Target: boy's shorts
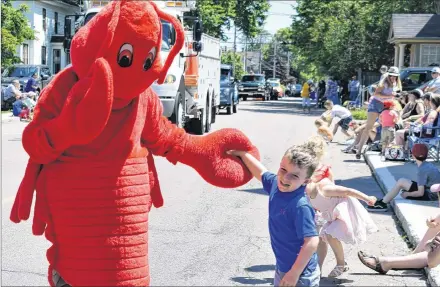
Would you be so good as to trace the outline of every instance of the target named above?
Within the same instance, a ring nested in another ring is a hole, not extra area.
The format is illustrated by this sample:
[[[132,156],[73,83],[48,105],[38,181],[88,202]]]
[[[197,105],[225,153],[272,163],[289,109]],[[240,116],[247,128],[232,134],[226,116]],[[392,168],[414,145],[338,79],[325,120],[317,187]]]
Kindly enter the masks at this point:
[[[394,141],[395,137],[395,128],[393,127],[382,127],[381,132],[381,142],[388,143],[390,143]]]
[[[405,199],[415,200],[428,201],[434,201],[438,200],[438,195],[439,194],[430,192],[429,188],[425,186],[425,190],[423,196],[421,197],[415,197],[409,196]],[[409,190],[407,192],[412,193],[410,192],[414,192],[418,190],[418,183],[414,181],[413,180]]]
[[[350,116],[344,119],[341,119],[338,123],[338,124],[344,131],[348,131],[349,127],[349,124],[353,121],[352,116]]]
[[[321,276],[320,270],[318,264],[316,268],[314,271],[310,272],[303,272],[300,276],[296,285],[296,286],[307,287],[318,287],[320,282],[320,274]],[[277,267],[275,271],[274,282],[274,287],[280,286],[280,283],[286,273],[279,271]]]

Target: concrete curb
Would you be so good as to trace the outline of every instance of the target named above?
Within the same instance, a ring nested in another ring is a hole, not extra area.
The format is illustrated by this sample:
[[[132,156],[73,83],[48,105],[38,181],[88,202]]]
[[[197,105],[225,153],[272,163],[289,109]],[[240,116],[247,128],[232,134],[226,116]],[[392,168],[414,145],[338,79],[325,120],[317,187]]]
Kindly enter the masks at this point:
[[[390,204],[408,237],[411,243],[415,246],[420,242],[424,233],[424,231],[421,236],[420,227],[421,224],[425,225],[425,221],[421,222],[418,217],[413,215],[420,214],[420,206],[411,204],[411,201],[405,199],[398,195]],[[396,181],[394,177],[386,167],[381,166],[379,157],[373,152],[367,152],[364,157],[367,164],[370,168],[374,177],[381,188],[383,193],[387,194],[390,189],[395,185]],[[440,267],[432,268],[424,267],[427,276],[428,282],[431,286],[440,286]]]

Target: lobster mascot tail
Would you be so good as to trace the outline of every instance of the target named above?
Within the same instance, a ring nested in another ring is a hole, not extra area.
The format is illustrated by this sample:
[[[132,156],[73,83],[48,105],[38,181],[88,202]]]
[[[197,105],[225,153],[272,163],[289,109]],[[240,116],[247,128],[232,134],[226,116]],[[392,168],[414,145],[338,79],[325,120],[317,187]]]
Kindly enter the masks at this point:
[[[154,162],[153,155],[166,157],[173,164],[179,162],[192,167],[211,185],[228,188],[237,187],[248,182],[252,177],[241,161],[225,153],[230,149],[247,150],[259,158],[258,151],[244,134],[234,129],[223,129],[204,136],[189,135],[162,116],[162,104],[150,87],[155,80],[162,84],[172,62],[185,43],[182,25],[174,18],[160,11],[152,1],[112,1],[74,36],[71,47],[72,66],[61,71],[43,91],[36,108],[33,121],[24,129],[22,140],[24,149],[29,155],[29,161],[9,218],[16,223],[29,219],[34,192],[36,196],[32,228],[34,235],[43,235],[52,243],[46,254],[49,262],[48,279],[51,286],[58,286],[61,282],[73,286],[147,286],[150,282],[148,256],[148,219],[151,206],[160,207],[163,201]],[[164,64],[160,59],[162,33],[161,19],[171,22],[177,32],[176,42]]]

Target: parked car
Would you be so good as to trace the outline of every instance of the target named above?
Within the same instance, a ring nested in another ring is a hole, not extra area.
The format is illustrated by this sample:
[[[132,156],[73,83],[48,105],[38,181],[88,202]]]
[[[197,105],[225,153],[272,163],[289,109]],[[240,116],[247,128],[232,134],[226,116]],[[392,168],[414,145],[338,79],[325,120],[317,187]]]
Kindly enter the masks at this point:
[[[301,95],[302,86],[300,84],[296,84],[292,87],[294,87],[293,90],[293,97],[300,97]]]
[[[284,96],[284,92],[282,88],[280,83],[276,82],[270,82],[268,83],[272,86],[271,99],[272,100],[278,100],[278,99],[283,97]]]
[[[244,75],[241,80],[240,84],[238,85],[238,89],[239,97],[246,101],[248,97],[259,98],[264,100],[269,100],[270,98],[272,87],[266,80],[264,75],[260,74],[253,74],[251,75]]]
[[[30,65],[16,64],[4,70],[2,74],[2,86],[5,87],[12,83],[13,80],[19,80],[20,84],[20,90],[23,91],[26,86],[27,82],[32,75],[36,72],[38,76],[37,80],[38,84],[37,92],[40,93],[43,88],[46,87],[53,78],[53,76],[48,65]]]
[[[410,67],[401,70],[400,74],[400,78],[402,83],[402,91],[408,91],[413,90],[424,84],[428,82],[432,79],[431,73],[432,67]],[[367,87],[370,96],[374,94],[375,88],[379,82],[376,82]]]
[[[280,83],[282,81],[278,78],[269,78],[268,77],[267,82],[276,82]]]
[[[220,104],[219,108],[222,109],[226,108],[227,114],[237,113],[237,106],[239,103],[239,99],[237,86],[236,81],[233,77],[232,65],[227,65],[223,64],[221,65],[220,86]]]

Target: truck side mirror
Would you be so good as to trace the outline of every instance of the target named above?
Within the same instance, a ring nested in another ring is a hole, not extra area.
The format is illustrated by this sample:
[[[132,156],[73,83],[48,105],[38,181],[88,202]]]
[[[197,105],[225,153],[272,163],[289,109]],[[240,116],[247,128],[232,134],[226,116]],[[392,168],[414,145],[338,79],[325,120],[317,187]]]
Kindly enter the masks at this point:
[[[203,49],[203,44],[200,42],[193,42],[193,51],[197,52],[201,52]]]
[[[72,24],[72,20],[70,18],[66,18],[65,20],[64,33],[65,37],[69,39],[73,36],[71,34]]]
[[[202,38],[203,29],[202,25],[202,21],[200,20],[196,20],[194,21],[193,30],[193,40],[197,42],[200,42]]]

